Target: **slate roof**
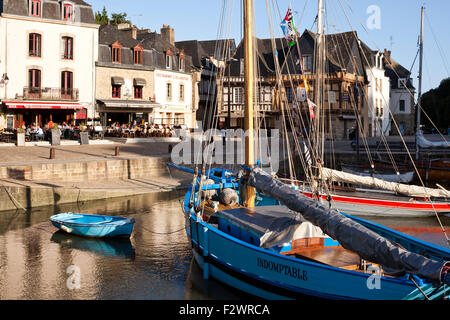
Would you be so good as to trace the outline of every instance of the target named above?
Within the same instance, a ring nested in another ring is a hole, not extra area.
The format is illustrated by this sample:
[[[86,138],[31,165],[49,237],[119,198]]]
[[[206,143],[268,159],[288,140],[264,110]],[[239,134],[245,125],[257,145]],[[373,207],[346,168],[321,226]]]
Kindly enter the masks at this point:
[[[0,0],[0,13],[4,13],[23,16],[29,16],[29,11],[28,0]],[[94,14],[92,8],[89,4],[82,0],[70,0],[75,6],[75,12],[79,15],[77,20],[82,23],[95,24]],[[61,20],[61,11],[60,0],[42,0],[41,3],[41,7],[42,17],[46,19],[57,20]]]
[[[118,29],[114,26],[110,25],[101,25],[99,31],[99,63],[103,65],[118,66],[117,64],[112,64],[111,49],[111,45],[118,41],[122,46],[121,56],[122,58],[120,66],[122,67],[125,65],[138,69],[143,68],[155,68],[166,69],[165,60],[165,52],[169,47],[173,52],[175,58],[180,51],[180,50],[166,41],[159,35],[155,33],[145,33],[146,37],[142,37],[135,39],[126,32]],[[140,44],[143,48],[143,66],[138,66],[134,65],[133,56],[133,48]],[[192,59],[190,55],[185,55],[185,71],[190,72],[192,65]],[[179,63],[178,59],[173,59],[172,70],[179,71]]]
[[[347,32],[336,34],[326,35],[325,42],[327,47],[326,52],[327,56],[326,73],[333,73],[341,70],[345,70],[350,73],[354,73],[354,65],[353,56],[356,56],[357,69],[357,73],[360,77],[365,75],[357,41],[353,32]],[[257,56],[257,65],[258,71],[261,76],[267,76],[275,73],[275,60],[273,54],[274,49],[272,39],[260,39],[256,38]],[[282,68],[282,74],[295,73],[295,63],[293,51],[295,49],[290,48],[284,38],[276,38],[274,41],[279,63]],[[312,55],[312,66],[314,66],[315,33],[307,30],[298,38],[298,44],[301,56],[308,55]],[[235,58],[240,59],[244,58],[243,45],[241,41],[236,51]],[[232,75],[240,75],[240,62],[232,62]]]

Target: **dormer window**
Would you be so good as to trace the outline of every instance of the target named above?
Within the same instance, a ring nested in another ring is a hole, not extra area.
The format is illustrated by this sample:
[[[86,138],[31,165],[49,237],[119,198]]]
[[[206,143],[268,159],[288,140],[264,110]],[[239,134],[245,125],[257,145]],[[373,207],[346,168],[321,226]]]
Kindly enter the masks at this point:
[[[169,48],[166,52],[166,69],[172,69],[172,59],[173,53]]]
[[[183,71],[185,71],[185,56],[182,54],[180,54],[179,59],[179,71],[185,72]]]
[[[133,48],[134,64],[138,65],[142,65],[143,63],[143,50],[142,46],[138,45],[137,46]]]
[[[73,9],[73,5],[69,3],[63,3],[62,6],[62,20],[67,21],[73,21],[74,12]]]
[[[399,78],[398,81],[398,88],[401,89],[405,89],[406,87],[406,83],[407,79],[405,78]]]
[[[112,62],[115,63],[121,63],[121,54],[122,46],[118,41],[113,44],[112,45]]]
[[[30,16],[36,17],[40,17],[41,15],[41,1],[39,0],[31,0],[30,3]]]

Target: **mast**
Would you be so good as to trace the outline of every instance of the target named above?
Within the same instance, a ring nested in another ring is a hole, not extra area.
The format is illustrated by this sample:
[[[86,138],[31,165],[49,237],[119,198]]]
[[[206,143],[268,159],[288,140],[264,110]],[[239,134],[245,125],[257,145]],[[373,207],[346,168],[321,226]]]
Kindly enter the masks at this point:
[[[245,53],[244,58],[245,76],[244,80],[245,86],[245,122],[244,129],[246,133],[245,140],[245,165],[250,168],[254,166],[254,129],[253,120],[254,116],[253,111],[254,73],[253,75],[254,67],[253,44],[253,0],[243,0],[244,10],[244,49]],[[253,207],[255,202],[255,188],[246,185],[246,191],[244,201],[244,205],[247,207]]]
[[[423,48],[424,48],[423,44],[424,23],[424,15],[425,7],[422,6],[421,11],[421,20],[420,37],[419,42],[420,40],[419,51],[420,49],[419,72],[419,81],[418,90],[417,113],[417,117],[416,140],[416,160],[420,159],[419,158],[419,147],[418,142],[417,135],[420,131],[421,115],[421,109],[422,87],[422,82],[423,74],[422,76],[423,66]]]
[[[323,70],[324,60],[323,39],[324,35],[323,12],[324,14],[323,0],[318,0],[317,32],[316,41],[316,48],[317,52],[316,59],[316,78],[314,94],[316,107],[315,114],[315,122],[314,127],[315,133],[314,146],[316,154],[315,158],[316,160],[315,167],[319,170],[321,164],[319,163],[322,159],[321,145],[320,136],[321,138],[320,116],[322,104],[322,94],[321,90],[322,88]],[[317,171],[315,176],[318,176],[318,171]]]

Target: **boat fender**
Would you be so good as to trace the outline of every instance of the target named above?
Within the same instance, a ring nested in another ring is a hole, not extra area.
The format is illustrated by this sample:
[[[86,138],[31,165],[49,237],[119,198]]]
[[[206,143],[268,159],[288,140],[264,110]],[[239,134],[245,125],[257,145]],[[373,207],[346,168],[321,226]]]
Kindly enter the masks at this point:
[[[73,229],[66,227],[68,226],[62,225],[61,224],[61,229],[68,233],[70,233],[74,230]]]

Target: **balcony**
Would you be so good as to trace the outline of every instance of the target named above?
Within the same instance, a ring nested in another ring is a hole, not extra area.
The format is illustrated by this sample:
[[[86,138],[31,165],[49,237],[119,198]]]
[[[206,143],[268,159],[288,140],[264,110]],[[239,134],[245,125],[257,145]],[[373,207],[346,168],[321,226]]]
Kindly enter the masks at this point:
[[[24,87],[23,92],[23,98],[33,100],[48,100],[52,101],[54,100],[58,100],[79,101],[79,90],[72,88],[69,89],[61,88],[37,87]]]

